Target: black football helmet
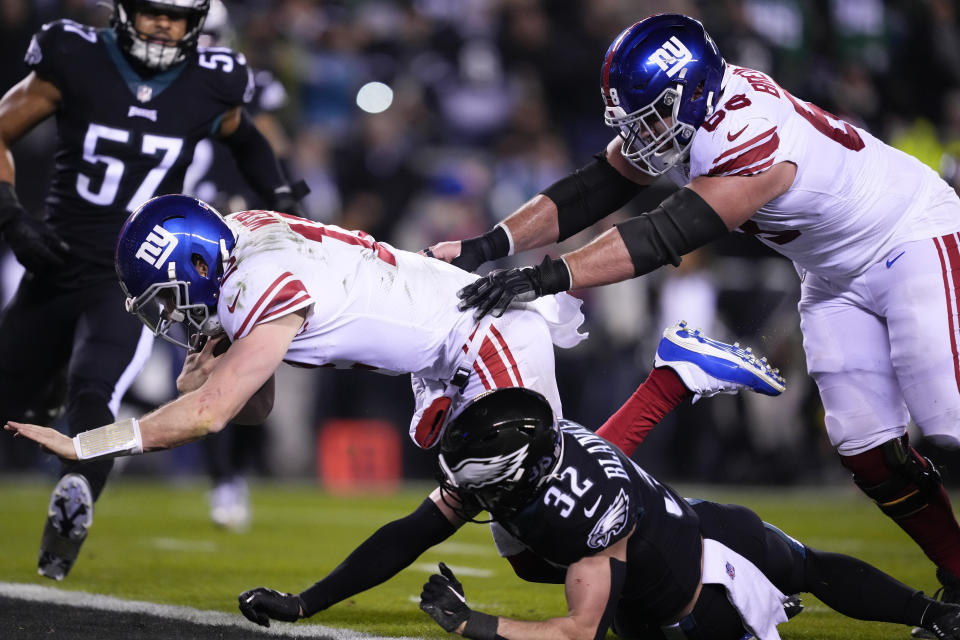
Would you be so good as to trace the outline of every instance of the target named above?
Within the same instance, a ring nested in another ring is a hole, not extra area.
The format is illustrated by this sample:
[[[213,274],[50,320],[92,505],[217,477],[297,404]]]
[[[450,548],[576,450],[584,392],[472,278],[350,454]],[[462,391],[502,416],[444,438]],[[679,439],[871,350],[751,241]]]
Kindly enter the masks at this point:
[[[112,19],[112,25],[116,33],[118,44],[131,57],[149,69],[156,71],[162,71],[183,60],[190,54],[196,51],[199,36],[210,7],[210,0],[115,0],[115,8]],[[163,14],[177,18],[184,18],[187,22],[185,35],[179,40],[174,42],[152,42],[142,37],[135,25],[136,14],[141,12]]]
[[[441,489],[455,493],[467,502],[474,501],[498,520],[508,518],[533,500],[544,483],[555,471],[562,459],[563,441],[560,430],[550,405],[541,394],[526,388],[513,387],[492,390],[473,399],[448,425],[441,439],[438,461],[440,471]]]

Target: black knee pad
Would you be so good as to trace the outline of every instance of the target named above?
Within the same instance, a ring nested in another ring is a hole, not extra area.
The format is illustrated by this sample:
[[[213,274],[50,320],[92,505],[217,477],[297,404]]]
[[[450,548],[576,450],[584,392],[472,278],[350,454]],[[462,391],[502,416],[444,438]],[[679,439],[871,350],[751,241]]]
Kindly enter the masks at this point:
[[[940,491],[942,480],[940,475],[932,461],[922,456],[898,438],[889,441],[880,446],[884,463],[892,475],[881,483],[868,486],[854,475],[854,480],[864,493],[874,500],[886,515],[896,520],[912,515],[927,506],[931,497]]]

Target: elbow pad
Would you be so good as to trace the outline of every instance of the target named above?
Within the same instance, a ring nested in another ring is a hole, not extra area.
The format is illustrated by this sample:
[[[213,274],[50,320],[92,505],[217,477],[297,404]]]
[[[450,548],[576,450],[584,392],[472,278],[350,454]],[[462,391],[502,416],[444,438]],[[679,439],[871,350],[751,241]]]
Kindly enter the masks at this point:
[[[691,189],[682,188],[666,199],[654,210],[616,225],[634,265],[634,277],[648,273],[667,263],[677,266],[681,263],[681,256],[703,245],[728,233],[727,226],[710,205]]]
[[[558,212],[559,241],[563,241],[625,205],[645,187],[634,182],[621,174],[609,164],[605,152],[594,154],[594,160],[546,188],[541,193],[551,199],[556,205]]]

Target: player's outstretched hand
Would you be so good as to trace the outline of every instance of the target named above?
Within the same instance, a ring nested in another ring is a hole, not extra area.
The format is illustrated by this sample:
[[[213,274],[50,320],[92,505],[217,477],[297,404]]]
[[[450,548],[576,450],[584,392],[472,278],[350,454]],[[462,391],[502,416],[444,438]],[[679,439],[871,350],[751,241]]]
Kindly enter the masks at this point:
[[[247,619],[262,626],[269,627],[270,619],[288,622],[294,622],[303,617],[302,600],[298,595],[280,592],[266,587],[258,587],[241,593],[238,597],[240,611]]]
[[[546,255],[540,265],[493,271],[486,276],[480,278],[458,291],[459,302],[458,309],[476,308],[474,315],[478,320],[489,313],[499,318],[513,302],[528,302],[545,295],[566,291],[571,285],[570,271],[562,259],[555,260]]]
[[[479,248],[469,241],[444,241],[431,246],[421,252],[421,254],[448,262],[461,269],[472,272],[491,259]]]
[[[420,608],[429,615],[447,632],[454,632],[469,618],[472,612],[466,603],[463,587],[448,567],[442,561],[439,565],[440,574],[431,575],[428,582],[424,584],[420,599]]]
[[[225,352],[230,343],[225,333],[221,335],[207,338],[203,341],[202,346],[199,350],[192,350],[187,354],[181,371],[176,380],[176,386],[179,393],[186,393],[198,389],[207,379],[217,363],[215,359]]]
[[[51,428],[31,424],[27,424],[8,421],[3,429],[14,432],[14,437],[22,436],[39,444],[50,452],[64,460],[78,460],[72,439],[56,430]]]
[[[474,314],[477,320],[490,313],[495,317],[500,317],[513,301],[524,302],[531,301],[540,296],[540,287],[539,274],[536,267],[519,268],[495,270],[461,289],[458,293],[460,300],[458,307],[461,311],[471,308],[477,308]]]

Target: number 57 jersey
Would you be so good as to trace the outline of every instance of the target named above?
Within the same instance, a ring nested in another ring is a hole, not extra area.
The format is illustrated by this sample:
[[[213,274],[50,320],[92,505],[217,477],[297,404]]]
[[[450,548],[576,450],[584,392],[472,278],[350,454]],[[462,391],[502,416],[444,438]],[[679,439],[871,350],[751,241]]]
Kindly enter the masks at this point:
[[[899,244],[945,235],[960,229],[960,201],[954,191],[932,170],[913,157],[883,143],[875,137],[808,102],[795,97],[761,72],[728,64],[716,110],[698,129],[690,150],[689,166],[676,167],[668,175],[680,186],[700,176],[751,176],[767,170],[776,163],[790,162],[798,168],[793,184],[784,194],[763,206],[740,230],[753,235],[806,270],[832,280],[858,276]]]
[[[48,221],[70,245],[72,259],[60,281],[76,286],[96,281],[114,281],[113,251],[119,229],[130,212],[154,195],[182,192],[184,175],[198,141],[213,133],[225,112],[250,100],[253,85],[243,56],[223,48],[200,49],[198,54],[152,77],[140,77],[124,56],[111,29],[96,29],[66,19],[44,25],[34,36],[24,59],[30,69],[58,88],[62,99],[56,114],[58,137],[55,168],[46,202]]]

